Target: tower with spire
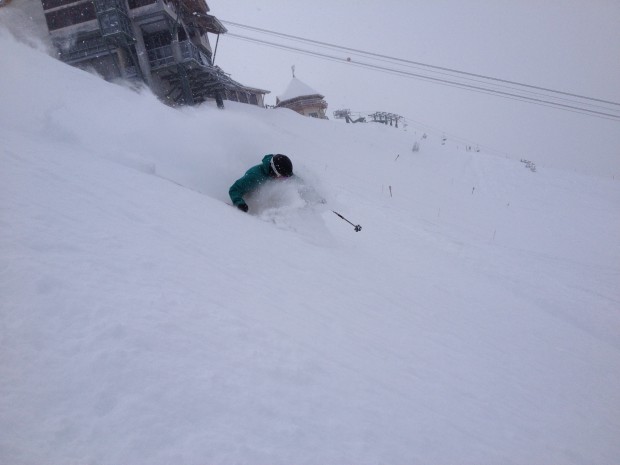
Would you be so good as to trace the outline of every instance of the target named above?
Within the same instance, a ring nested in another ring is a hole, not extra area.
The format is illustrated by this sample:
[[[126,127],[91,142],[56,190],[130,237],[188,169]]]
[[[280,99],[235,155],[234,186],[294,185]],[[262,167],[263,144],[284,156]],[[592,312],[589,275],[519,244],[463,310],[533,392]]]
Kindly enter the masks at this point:
[[[276,108],[287,108],[303,115],[323,119],[328,119],[325,112],[327,108],[327,103],[324,99],[324,96],[300,80],[295,75],[295,66],[292,66],[292,79],[284,93],[276,97]]]

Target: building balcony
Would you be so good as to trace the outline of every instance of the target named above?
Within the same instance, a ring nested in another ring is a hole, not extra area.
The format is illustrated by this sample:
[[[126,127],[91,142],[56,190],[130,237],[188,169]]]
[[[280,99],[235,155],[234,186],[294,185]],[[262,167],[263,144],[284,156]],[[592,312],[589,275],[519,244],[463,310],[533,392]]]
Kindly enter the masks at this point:
[[[97,13],[102,37],[114,40],[119,40],[124,43],[133,43],[135,39],[129,18],[121,11],[114,9]]]
[[[188,67],[210,67],[211,63],[209,57],[205,54],[195,45],[188,40],[178,43],[181,55],[181,63],[188,65]],[[173,45],[172,44],[148,50],[147,52],[151,68],[154,72],[177,64],[178,62],[173,53]]]
[[[77,38],[70,48],[64,48],[58,44],[59,54],[59,58],[64,62],[74,64],[90,59],[107,55],[111,53],[110,47],[99,34],[94,35],[90,33],[90,35]]]

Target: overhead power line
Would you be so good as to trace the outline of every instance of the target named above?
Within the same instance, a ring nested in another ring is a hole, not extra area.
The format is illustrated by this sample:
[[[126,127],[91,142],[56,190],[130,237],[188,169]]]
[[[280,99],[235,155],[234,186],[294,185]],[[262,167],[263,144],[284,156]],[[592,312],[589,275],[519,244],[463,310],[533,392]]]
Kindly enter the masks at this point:
[[[391,64],[414,68],[424,73],[434,73],[445,77],[441,77],[359,61],[332,55],[313,50],[297,47],[280,42],[275,42],[228,32],[227,36],[263,45],[283,49],[324,59],[407,77],[425,80],[449,86],[463,88],[468,90],[541,105],[613,120],[620,120],[620,107],[620,103],[518,82],[423,63],[319,41],[226,21],[221,21],[227,24],[300,42],[304,42],[319,47],[348,52]],[[611,105],[619,108],[610,108],[601,104]]]
[[[260,39],[243,36],[229,32],[228,35],[232,37],[278,48],[284,49],[333,61],[342,62],[355,66],[377,70],[407,77],[412,77],[435,82],[453,87],[458,87],[482,93],[499,96],[510,99],[524,101],[544,106],[553,107],[584,114],[601,117],[607,119],[620,120],[620,114],[604,112],[579,106],[577,102],[571,105],[541,98],[532,97],[511,92],[507,92],[496,89],[468,84],[410,72],[376,65],[369,63],[348,61],[340,57],[329,55],[314,51],[302,49]],[[607,111],[614,111],[612,108]]]
[[[264,29],[228,21],[221,22],[242,28],[295,40],[347,51],[359,53],[366,55],[419,66],[474,77],[525,87],[564,95],[604,103],[620,106],[620,103],[576,94],[527,84],[474,73],[462,71],[451,68],[438,66],[390,56],[329,43]]]

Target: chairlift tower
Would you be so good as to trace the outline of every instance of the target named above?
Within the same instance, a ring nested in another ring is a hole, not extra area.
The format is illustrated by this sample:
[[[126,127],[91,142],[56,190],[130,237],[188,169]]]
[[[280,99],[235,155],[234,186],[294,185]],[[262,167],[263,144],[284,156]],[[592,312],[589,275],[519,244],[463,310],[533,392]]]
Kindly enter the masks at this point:
[[[385,124],[389,124],[390,126],[394,126],[398,129],[398,122],[404,118],[399,115],[393,113],[383,112],[376,112],[368,116],[372,117],[372,122],[376,122]]]

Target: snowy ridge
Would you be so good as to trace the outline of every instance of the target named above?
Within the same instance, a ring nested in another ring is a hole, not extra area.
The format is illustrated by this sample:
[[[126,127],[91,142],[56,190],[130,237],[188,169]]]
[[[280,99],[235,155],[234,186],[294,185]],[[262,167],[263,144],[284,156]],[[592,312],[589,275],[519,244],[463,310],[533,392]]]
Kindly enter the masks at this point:
[[[395,463],[480,464],[617,464],[620,460],[620,338],[620,292],[617,285],[620,274],[620,183],[543,168],[533,172],[519,162],[461,150],[439,140],[381,126],[345,125],[227,102],[225,112],[208,105],[179,111],[165,107],[147,92],[135,92],[69,67],[15,40],[0,24],[0,90],[0,127],[0,431],[0,463],[14,465],[55,464],[286,464]],[[298,174],[328,203],[313,204],[293,184],[257,193],[255,215],[246,215],[226,205],[228,186],[265,153],[289,153]],[[333,208],[364,227],[359,234],[329,210]]]

